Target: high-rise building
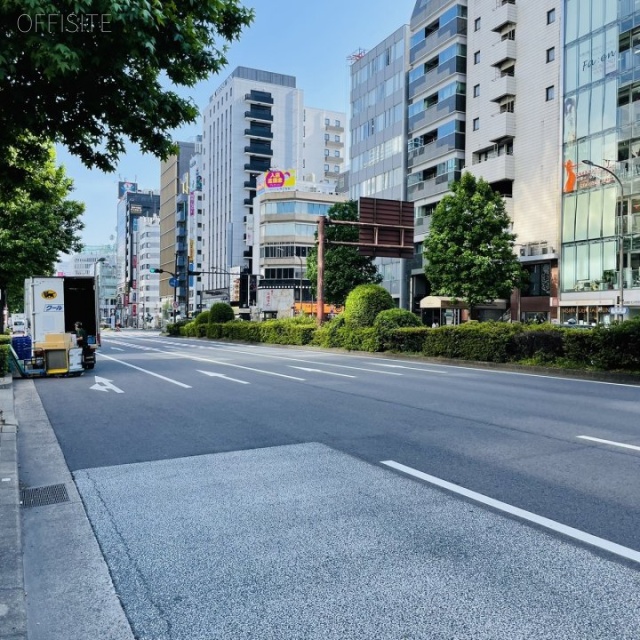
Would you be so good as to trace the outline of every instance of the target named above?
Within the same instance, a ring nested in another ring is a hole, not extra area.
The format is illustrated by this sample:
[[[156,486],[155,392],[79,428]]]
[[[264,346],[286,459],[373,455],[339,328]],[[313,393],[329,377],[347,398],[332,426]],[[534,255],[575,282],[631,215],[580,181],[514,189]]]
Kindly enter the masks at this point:
[[[160,196],[152,191],[139,191],[136,183],[120,183],[120,197],[117,207],[117,260],[118,284],[116,318],[116,322],[123,326],[135,326],[137,321],[138,287],[138,225],[140,218],[152,217],[160,214]],[[121,188],[126,184],[126,189]]]
[[[406,71],[408,64],[409,27],[405,24],[368,52],[361,51],[351,57],[351,137],[349,181],[351,198],[357,200],[361,197],[375,197],[385,199],[406,200],[407,143],[406,130]],[[399,307],[409,308],[409,284],[408,271],[409,261],[389,258],[377,258],[375,263],[383,277],[382,285],[389,291]]]
[[[253,227],[252,215],[257,176],[270,169],[295,170],[298,175],[313,174],[316,180],[335,181],[343,163],[343,139],[345,114],[317,109],[304,109],[302,90],[297,88],[294,76],[238,66],[214,93],[204,111],[203,126],[202,176],[205,217],[208,227],[205,262],[214,273],[205,279],[205,289],[220,290],[229,286],[230,273],[250,273],[252,269],[251,231]],[[232,304],[248,308],[250,300],[232,300]],[[234,288],[229,287],[233,297]]]
[[[198,142],[178,142],[178,153],[161,162],[160,191],[160,267],[164,271],[160,275],[160,297],[166,311],[170,307],[170,316],[183,318],[189,315],[188,302],[188,278],[187,274],[189,258],[187,228],[189,203],[190,163],[197,150]]]
[[[465,168],[488,182],[493,189],[502,195],[511,220],[519,258],[529,275],[529,284],[511,299],[511,319],[523,321],[549,321],[558,319],[558,283],[559,227],[561,197],[560,180],[562,156],[560,152],[562,91],[560,62],[562,58],[559,0],[537,0],[533,2],[517,2],[489,0],[468,1],[466,139]]]
[[[138,289],[138,296],[136,308],[132,310],[136,328],[155,328],[161,325],[161,308],[159,290],[159,275],[153,271],[159,263],[160,257],[160,231],[159,216],[140,218],[138,222],[137,243]]]
[[[628,318],[640,316],[640,57],[640,3],[633,0],[566,0],[547,11],[549,23],[564,16],[564,40],[563,61],[564,94],[561,101],[564,128],[562,160],[564,164],[561,232],[562,254],[560,265],[560,300],[562,321],[580,324],[606,323],[618,317]]]
[[[449,182],[460,179],[465,163],[465,146],[467,87],[467,0],[417,0],[410,21],[407,122],[408,150],[407,200],[415,203],[415,257],[411,265],[412,311],[419,311],[419,302],[429,291],[422,260],[422,245],[429,229],[430,217],[439,201],[449,191]]]

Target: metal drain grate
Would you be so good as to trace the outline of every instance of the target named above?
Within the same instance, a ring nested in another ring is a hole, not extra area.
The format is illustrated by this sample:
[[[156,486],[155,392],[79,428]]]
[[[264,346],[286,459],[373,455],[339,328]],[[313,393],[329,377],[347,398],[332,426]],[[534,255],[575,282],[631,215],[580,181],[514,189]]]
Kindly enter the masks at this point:
[[[20,499],[23,507],[34,507],[55,504],[65,502],[69,502],[69,498],[65,484],[58,484],[48,486],[22,489],[20,493]]]

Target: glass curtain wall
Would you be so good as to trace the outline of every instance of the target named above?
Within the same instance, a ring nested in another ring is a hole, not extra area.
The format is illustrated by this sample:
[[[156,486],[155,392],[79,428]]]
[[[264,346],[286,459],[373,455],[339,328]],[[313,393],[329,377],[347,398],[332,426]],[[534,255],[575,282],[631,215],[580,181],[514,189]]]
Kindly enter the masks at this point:
[[[566,0],[565,5],[564,168],[561,292],[612,291],[611,300],[615,303],[614,291],[619,289],[621,276],[625,288],[640,288],[640,27],[633,28],[640,20],[640,2],[636,0]],[[583,163],[588,160],[613,172],[621,180],[622,188],[610,173]],[[620,265],[619,241],[623,241],[624,257]]]

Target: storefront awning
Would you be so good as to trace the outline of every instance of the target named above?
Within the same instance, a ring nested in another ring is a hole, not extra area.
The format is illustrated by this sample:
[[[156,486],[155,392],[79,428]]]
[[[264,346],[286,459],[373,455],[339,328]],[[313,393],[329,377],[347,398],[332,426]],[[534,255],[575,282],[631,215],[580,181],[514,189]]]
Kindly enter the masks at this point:
[[[467,305],[463,301],[453,302],[451,297],[441,296],[428,296],[420,300],[420,308],[425,309],[466,309]],[[494,302],[477,305],[476,309],[498,309],[505,310],[509,303],[504,299],[497,299],[493,301]]]

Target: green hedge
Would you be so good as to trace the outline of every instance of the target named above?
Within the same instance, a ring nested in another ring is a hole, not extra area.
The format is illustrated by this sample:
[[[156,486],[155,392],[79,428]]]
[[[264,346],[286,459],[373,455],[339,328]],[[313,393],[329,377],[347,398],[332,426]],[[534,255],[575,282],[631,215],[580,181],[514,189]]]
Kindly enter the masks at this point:
[[[0,342],[0,377],[3,377],[8,374],[9,370],[9,344],[5,341]]]
[[[225,323],[234,321],[235,315],[233,308],[227,303],[219,302],[213,304],[209,311],[209,323]]]
[[[338,316],[317,328],[313,319],[301,318],[260,322],[238,321],[198,325],[194,322],[180,328],[183,335],[274,344],[311,345],[367,352],[388,351],[421,354],[425,356],[500,363],[507,362],[577,367],[603,370],[640,371],[640,320],[589,330],[566,329],[549,324],[528,326],[517,323],[475,322],[432,329],[422,326],[380,330],[379,326],[360,328],[353,326],[342,316]]]
[[[390,293],[380,285],[374,284],[364,284],[356,287],[350,292],[346,298],[344,316],[347,324],[357,328],[369,327],[373,326],[375,320],[380,311],[394,308],[394,303]]]

